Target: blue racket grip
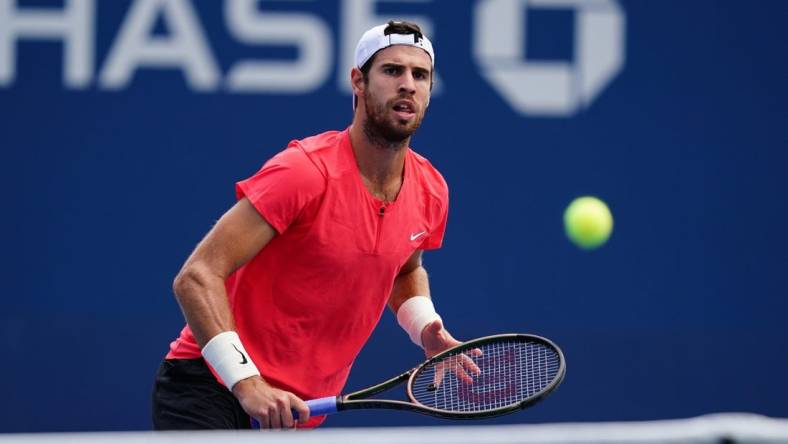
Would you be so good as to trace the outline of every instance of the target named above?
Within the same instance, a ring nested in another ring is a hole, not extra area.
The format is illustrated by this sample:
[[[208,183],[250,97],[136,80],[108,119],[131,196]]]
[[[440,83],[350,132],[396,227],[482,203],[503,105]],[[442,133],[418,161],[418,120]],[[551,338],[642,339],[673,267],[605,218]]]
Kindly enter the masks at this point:
[[[338,412],[337,401],[337,396],[332,396],[305,401],[310,410],[310,416],[318,416],[336,413]],[[251,418],[252,429],[259,429],[261,424],[254,418]],[[292,411],[294,419],[298,419],[298,413],[294,410]]]
[[[310,410],[310,416],[318,416],[332,414],[338,412],[337,401],[336,395],[327,397],[306,401],[306,403]],[[294,410],[293,415],[297,420],[298,415]]]

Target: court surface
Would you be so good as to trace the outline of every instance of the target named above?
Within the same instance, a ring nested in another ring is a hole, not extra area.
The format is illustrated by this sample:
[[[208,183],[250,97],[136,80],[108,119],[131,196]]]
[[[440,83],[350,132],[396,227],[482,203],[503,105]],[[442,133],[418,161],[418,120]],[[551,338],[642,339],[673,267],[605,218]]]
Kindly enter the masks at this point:
[[[530,444],[538,443],[555,444],[617,443],[726,444],[740,443],[755,444],[788,443],[788,419],[774,419],[758,415],[729,413],[708,415],[687,419],[639,422],[580,423],[490,426],[455,426],[427,427],[320,429],[313,431],[289,432],[276,431],[272,432],[249,431],[237,432],[144,432],[45,434],[16,434],[0,435],[0,444],[106,443],[119,444],[145,443],[158,444],[181,442],[192,444],[210,444],[226,442],[238,443],[335,444],[373,443],[378,444]]]

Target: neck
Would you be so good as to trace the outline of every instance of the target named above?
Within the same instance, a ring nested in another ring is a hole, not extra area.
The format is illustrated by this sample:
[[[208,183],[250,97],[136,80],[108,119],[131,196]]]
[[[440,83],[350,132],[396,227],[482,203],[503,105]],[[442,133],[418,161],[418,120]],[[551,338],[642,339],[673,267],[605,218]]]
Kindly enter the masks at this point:
[[[381,134],[375,131],[375,129],[369,126],[366,120],[359,125],[366,140],[369,144],[381,150],[386,150],[395,152],[402,150],[408,146],[410,140],[410,136],[406,139],[398,141],[392,141],[387,139]]]
[[[402,185],[405,168],[406,140],[401,147],[394,149],[389,145],[376,143],[376,138],[368,136],[360,123],[354,121],[350,128],[350,141],[363,184],[372,195],[385,202],[392,202],[396,200]]]
[[[378,134],[369,134],[373,132],[364,128],[364,124],[353,118],[353,123],[350,127],[350,142],[353,147],[353,152],[356,156],[356,162],[363,177],[376,189],[384,189],[389,187],[394,183],[401,183],[404,170],[406,149],[411,138],[406,139],[401,142],[392,143],[384,139]]]

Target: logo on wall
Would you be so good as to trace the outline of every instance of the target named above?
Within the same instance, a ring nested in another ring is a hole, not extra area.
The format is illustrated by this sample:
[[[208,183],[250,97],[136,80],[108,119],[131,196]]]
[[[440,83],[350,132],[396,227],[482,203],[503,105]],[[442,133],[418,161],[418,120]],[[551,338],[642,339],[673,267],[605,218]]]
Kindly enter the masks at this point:
[[[525,115],[544,116],[570,116],[589,105],[622,69],[624,64],[624,15],[615,0],[489,0],[477,3],[475,14],[474,55],[483,75],[512,108]],[[525,19],[528,9],[545,9],[570,8],[575,10],[575,49],[576,59],[570,62],[538,62],[525,60],[524,54],[527,43],[525,36]]]
[[[333,37],[329,24],[318,16],[304,12],[262,11],[263,0],[224,0],[224,23],[231,38],[246,45],[282,45],[296,47],[297,58],[284,60],[235,60],[223,74],[192,0],[134,0],[115,35],[107,55],[97,68],[95,59],[97,0],[65,0],[62,7],[20,7],[15,0],[0,0],[0,88],[10,88],[16,81],[17,48],[20,41],[41,40],[63,42],[63,86],[67,89],[123,90],[130,87],[138,70],[181,70],[187,88],[197,92],[224,92],[234,94],[272,93],[307,94],[325,85],[334,69],[337,74],[337,88],[344,93],[351,92],[346,77],[357,38],[368,28],[389,18],[375,14],[375,0],[341,0],[339,6],[339,53],[335,61]],[[620,72],[624,63],[625,17],[615,0],[481,0],[476,3],[473,21],[473,56],[484,78],[515,112],[530,116],[570,116],[589,106]],[[525,28],[527,11],[536,9],[570,9],[575,11],[575,60],[564,62],[528,61],[525,57]],[[433,34],[434,26],[428,17],[408,14],[407,19],[418,21],[428,35]],[[153,34],[159,20],[167,25],[167,35]],[[429,3],[434,0],[406,0],[404,4]]]

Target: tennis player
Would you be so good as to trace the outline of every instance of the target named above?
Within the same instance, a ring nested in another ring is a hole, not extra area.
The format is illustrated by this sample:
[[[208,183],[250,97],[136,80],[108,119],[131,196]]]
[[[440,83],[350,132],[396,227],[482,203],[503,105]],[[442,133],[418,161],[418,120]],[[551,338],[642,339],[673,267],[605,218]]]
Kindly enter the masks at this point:
[[[352,124],[344,131],[332,131],[293,141],[251,177],[236,184],[237,203],[223,215],[188,258],[174,282],[174,291],[187,322],[158,370],[153,395],[153,420],[155,429],[249,429],[252,416],[265,428],[315,427],[324,418],[311,417],[304,400],[340,394],[356,357],[388,305],[412,341],[423,348],[428,358],[459,343],[445,328],[431,301],[427,273],[422,264],[422,251],[441,247],[449,208],[447,185],[435,167],[408,147],[410,139],[421,123],[430,100],[435,62],[433,46],[415,23],[393,22],[369,29],[358,42],[350,78],[354,95]]]

